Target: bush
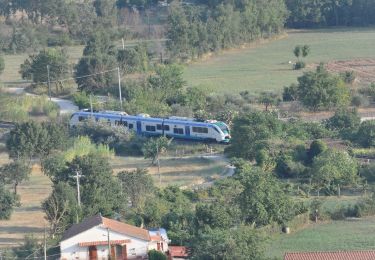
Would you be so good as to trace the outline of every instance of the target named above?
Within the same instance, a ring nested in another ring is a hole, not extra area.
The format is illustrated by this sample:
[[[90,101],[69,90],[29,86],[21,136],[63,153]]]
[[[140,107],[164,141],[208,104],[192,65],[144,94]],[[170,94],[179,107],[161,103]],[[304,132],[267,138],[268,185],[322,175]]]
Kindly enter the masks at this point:
[[[356,78],[354,71],[346,71],[341,73],[340,72],[340,77],[342,78],[345,83],[349,84],[353,84]]]
[[[0,74],[2,74],[2,71],[3,73],[5,67],[5,63],[3,58],[4,57],[0,56]]]
[[[370,182],[374,182],[375,180],[375,163],[372,163],[368,165],[363,165],[360,169],[359,173],[361,177],[363,177],[366,181]]]
[[[167,260],[167,256],[163,253],[159,251],[153,249],[148,252],[148,259],[151,260]]]
[[[299,70],[305,68],[306,65],[305,62],[301,61],[298,61],[294,64],[293,69],[295,70]]]
[[[353,96],[351,101],[351,105],[358,107],[363,106],[368,106],[370,102],[367,97],[366,97],[362,95],[356,95],[354,96]]]

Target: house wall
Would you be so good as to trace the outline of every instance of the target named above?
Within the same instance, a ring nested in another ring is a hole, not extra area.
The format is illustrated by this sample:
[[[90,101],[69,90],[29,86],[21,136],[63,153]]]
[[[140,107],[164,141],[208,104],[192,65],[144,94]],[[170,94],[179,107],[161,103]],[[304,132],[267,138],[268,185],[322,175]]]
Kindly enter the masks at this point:
[[[74,260],[78,259],[80,260],[89,259],[89,252],[88,247],[80,247],[78,244],[82,242],[103,241],[107,241],[107,229],[98,226],[92,228],[77,235],[61,242],[60,244],[61,254],[61,260]],[[127,247],[127,253],[129,258],[139,256],[146,256],[148,249],[148,242],[140,239],[124,235],[110,230],[110,240],[121,240],[130,239],[131,241],[130,243],[126,243]],[[108,245],[102,246],[97,246],[97,251],[98,259],[103,260],[108,259]]]

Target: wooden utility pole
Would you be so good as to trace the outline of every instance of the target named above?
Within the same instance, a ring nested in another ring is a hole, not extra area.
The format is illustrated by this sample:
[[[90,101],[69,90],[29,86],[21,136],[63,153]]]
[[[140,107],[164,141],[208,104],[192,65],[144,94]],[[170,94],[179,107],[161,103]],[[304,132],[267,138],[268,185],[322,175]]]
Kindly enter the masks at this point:
[[[80,178],[84,177],[84,175],[80,174],[80,171],[78,170],[76,170],[76,174],[75,176],[71,176],[71,178],[75,178],[76,179],[77,191],[77,200],[79,208],[81,208],[80,190]],[[79,221],[78,211],[77,213],[76,220],[77,224]]]
[[[46,226],[44,222],[44,260],[47,260],[47,249],[46,234]]]
[[[47,65],[47,70],[48,84],[48,91],[49,99],[51,102],[51,93],[50,78],[50,72],[49,65]]]
[[[119,94],[120,103],[121,111],[123,110],[122,96],[121,89],[121,82],[120,69],[121,68],[117,67],[118,76],[118,80]]]

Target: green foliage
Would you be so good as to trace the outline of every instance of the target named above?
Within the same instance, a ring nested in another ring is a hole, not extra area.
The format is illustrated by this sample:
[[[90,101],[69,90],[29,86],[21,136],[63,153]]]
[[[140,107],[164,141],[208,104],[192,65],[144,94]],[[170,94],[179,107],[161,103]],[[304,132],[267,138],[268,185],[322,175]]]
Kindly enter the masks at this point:
[[[4,58],[1,56],[0,57],[0,76],[4,70],[5,66]]]
[[[136,47],[122,50],[119,50],[117,54],[117,61],[119,64],[121,68],[126,74],[130,73],[139,72],[145,72],[148,70],[149,62],[149,58],[147,52],[147,46],[143,45],[137,45]]]
[[[167,260],[167,256],[163,253],[154,249],[149,251],[148,252],[148,259],[151,260]]]
[[[17,160],[17,161],[12,162],[7,164],[0,167],[0,183],[12,185],[14,188],[14,194],[17,194],[17,186],[23,181],[28,179],[29,175],[31,172],[31,168],[22,161]]]
[[[192,259],[205,259],[209,260],[220,259],[246,259],[250,260],[254,259],[258,260],[265,259],[263,251],[263,246],[264,238],[253,228],[246,226],[240,226],[233,229],[210,229],[199,235],[192,248]]]
[[[312,180],[314,184],[325,192],[329,194],[336,193],[338,185],[344,186],[345,185],[353,185],[359,182],[358,173],[358,166],[356,161],[352,158],[345,152],[334,150],[327,150],[315,158],[313,162],[311,171],[312,175]]]
[[[296,45],[293,51],[294,54],[298,59],[301,55],[301,46],[297,45],[297,47]]]
[[[327,150],[327,145],[321,140],[314,140],[310,145],[310,147],[307,153],[307,163],[311,164],[313,162],[314,158],[321,154],[322,153]]]
[[[293,68],[294,70],[298,70],[302,69],[306,67],[306,63],[303,61],[298,61],[294,64]]]
[[[298,86],[296,84],[292,84],[288,87],[284,87],[283,94],[283,101],[296,101],[298,98]]]
[[[260,227],[275,222],[282,224],[292,219],[295,214],[294,209],[294,204],[292,201],[283,190],[278,180],[270,173],[264,172],[260,168],[252,167],[249,165],[245,165],[235,174],[234,178],[238,180],[242,184],[243,188],[237,199],[239,205],[241,210],[242,217],[245,222]]]
[[[225,150],[232,156],[243,158],[251,160],[254,159],[258,151],[264,146],[264,142],[272,137],[280,135],[281,131],[281,123],[274,114],[263,112],[255,112],[251,113],[247,113],[239,116],[234,119],[233,123],[231,145]]]
[[[48,133],[47,129],[43,128],[41,124],[40,124],[33,121],[29,122],[18,124],[10,131],[9,137],[7,140],[6,145],[10,155],[13,158],[31,158],[35,157],[44,156],[48,154],[51,148],[49,144],[49,140]]]
[[[298,96],[303,105],[313,110],[323,109],[327,109],[349,105],[350,97],[349,89],[348,89],[340,78],[330,75],[322,64],[317,68],[316,72],[306,72],[302,76],[298,78]]]
[[[356,76],[354,72],[355,71],[347,71],[340,73],[340,75],[343,80],[346,84],[353,84],[356,78]]]
[[[2,183],[0,183],[0,218],[1,220],[5,220],[9,219],[13,211],[13,208],[19,205],[19,197],[16,195],[10,192],[6,189]]]
[[[50,81],[55,81],[63,78],[68,75],[69,68],[68,61],[68,57],[66,51],[62,50],[54,49],[44,49],[36,55],[30,55],[29,59],[26,59],[24,63],[21,66],[20,71],[23,79],[32,79],[34,83],[48,82],[47,68],[47,64],[50,68]]]
[[[84,90],[87,92],[97,91],[110,86],[114,79],[115,71],[103,73],[104,71],[113,70],[116,66],[116,53],[109,35],[102,29],[99,28],[90,38],[83,51],[83,55],[76,66],[76,70],[75,74],[77,83],[81,91]],[[81,77],[93,74],[97,74],[90,77]]]
[[[124,194],[128,199],[131,203],[133,208],[144,207],[146,200],[153,194],[155,189],[152,177],[147,173],[147,170],[143,169],[139,169],[132,171],[125,171],[119,172],[117,176],[122,184],[122,190]]]
[[[361,123],[358,130],[357,135],[354,141],[361,146],[366,148],[373,147],[375,146],[375,120],[371,120],[369,121],[365,121]]]
[[[78,206],[75,190],[73,187],[69,186],[69,184],[64,182],[59,182],[53,186],[52,192],[48,198],[42,203],[42,208],[46,215],[46,219],[50,222],[50,233],[53,237],[57,235],[61,235],[72,224],[76,222],[77,216],[80,212]]]
[[[327,128],[332,129],[330,130],[338,131],[341,137],[345,139],[352,139],[359,127],[361,122],[360,116],[358,114],[357,110],[340,109],[342,110],[337,110],[334,115],[325,122]]]
[[[31,255],[34,257],[42,257],[43,253],[43,249],[41,245],[38,243],[38,239],[33,235],[26,235],[24,239],[24,241],[22,245],[14,249],[13,251],[17,259],[25,259]]]
[[[268,108],[278,104],[279,99],[278,94],[267,92],[262,92],[260,95],[259,99],[258,101],[265,106],[265,111],[268,111]]]
[[[142,149],[144,156],[146,159],[148,158],[152,159],[152,164],[154,164],[158,156],[166,151],[170,143],[169,139],[163,136],[158,138],[152,138],[148,140],[144,145]]]
[[[217,228],[226,229],[231,227],[236,219],[233,219],[232,215],[230,211],[230,207],[226,207],[228,206],[220,203],[214,203],[210,204],[198,204],[196,207],[196,218],[198,222],[198,225],[203,226],[207,225],[211,228]]]

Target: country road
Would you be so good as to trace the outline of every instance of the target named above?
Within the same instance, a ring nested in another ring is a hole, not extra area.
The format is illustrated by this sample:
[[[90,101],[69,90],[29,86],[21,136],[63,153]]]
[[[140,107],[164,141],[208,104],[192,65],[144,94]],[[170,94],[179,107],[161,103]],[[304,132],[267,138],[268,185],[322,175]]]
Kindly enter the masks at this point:
[[[71,101],[66,99],[56,98],[51,98],[51,101],[55,103],[59,106],[60,110],[60,114],[69,114],[75,112],[79,110],[78,106],[74,105],[75,104]],[[20,87],[12,87],[10,88],[5,88],[4,91],[8,93],[19,95],[25,93],[27,94],[25,95],[35,96],[37,95],[25,92],[24,88]]]

